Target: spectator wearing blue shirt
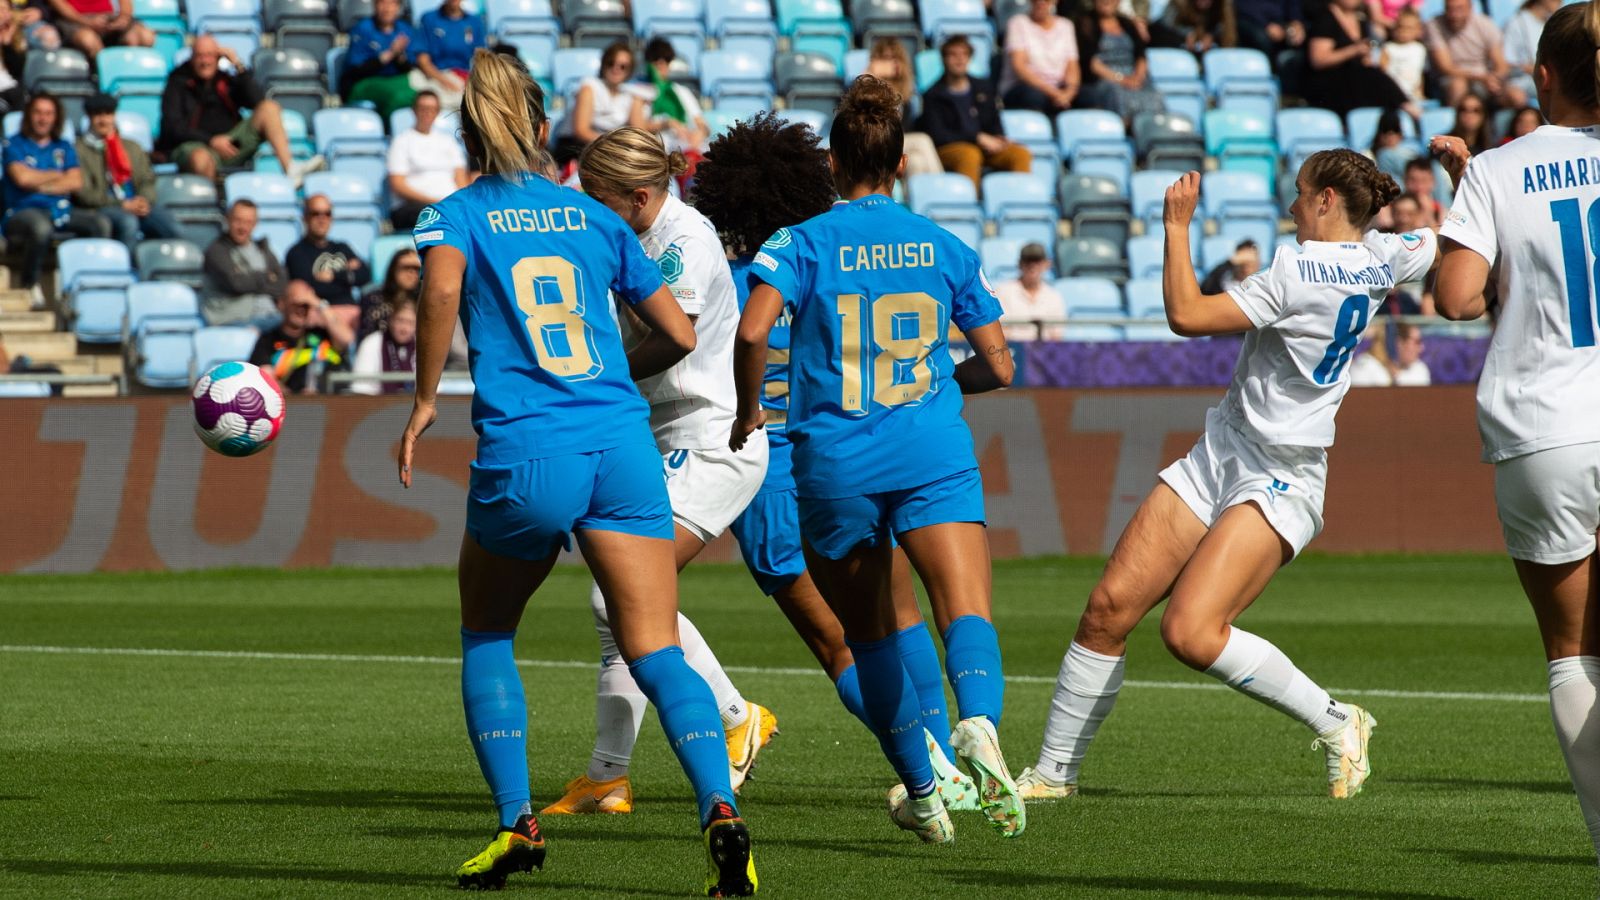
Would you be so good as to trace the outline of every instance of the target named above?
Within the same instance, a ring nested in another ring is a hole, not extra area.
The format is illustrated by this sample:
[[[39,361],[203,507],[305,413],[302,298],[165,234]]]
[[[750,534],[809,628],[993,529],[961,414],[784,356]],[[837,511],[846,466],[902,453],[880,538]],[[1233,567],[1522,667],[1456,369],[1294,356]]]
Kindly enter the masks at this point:
[[[417,73],[429,83],[418,84],[419,78],[412,78],[412,86],[418,90],[430,89],[439,94],[442,108],[451,112],[459,107],[474,50],[487,48],[487,30],[483,17],[465,12],[460,0],[446,0],[438,9],[424,14],[421,20],[421,44],[417,56]]]
[[[69,195],[82,187],[82,177],[75,148],[61,137],[64,121],[58,98],[42,93],[33,95],[26,105],[20,132],[12,137],[4,150],[4,192],[7,210],[2,231],[11,244],[23,249],[22,286],[31,289],[35,307],[44,307],[44,298],[37,284],[54,233],[59,230],[83,237],[110,238],[111,230],[107,220],[93,212],[72,207]]]
[[[418,54],[424,51],[426,45],[414,27],[400,17],[401,0],[375,0],[373,16],[358,23],[352,31],[342,84],[342,94],[347,102],[371,101],[386,120],[394,110],[410,106],[416,96],[409,77]]]

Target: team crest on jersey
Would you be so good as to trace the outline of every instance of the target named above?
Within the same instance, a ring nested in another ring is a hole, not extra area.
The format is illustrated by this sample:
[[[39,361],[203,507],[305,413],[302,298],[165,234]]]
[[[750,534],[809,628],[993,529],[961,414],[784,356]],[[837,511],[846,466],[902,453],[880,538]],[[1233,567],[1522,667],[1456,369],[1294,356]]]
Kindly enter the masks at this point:
[[[779,249],[788,246],[792,243],[792,235],[789,228],[781,228],[768,239],[763,245],[763,249]]]
[[[1403,233],[1398,236],[1404,247],[1409,251],[1415,251],[1420,249],[1423,245],[1423,237],[1414,233]]]
[[[683,275],[684,265],[681,251],[675,243],[669,246],[665,253],[658,259],[658,264],[662,278],[667,284],[674,284]]]
[[[441,216],[434,207],[428,206],[423,209],[419,215],[414,226],[414,232],[419,232],[432,226],[440,220]]]

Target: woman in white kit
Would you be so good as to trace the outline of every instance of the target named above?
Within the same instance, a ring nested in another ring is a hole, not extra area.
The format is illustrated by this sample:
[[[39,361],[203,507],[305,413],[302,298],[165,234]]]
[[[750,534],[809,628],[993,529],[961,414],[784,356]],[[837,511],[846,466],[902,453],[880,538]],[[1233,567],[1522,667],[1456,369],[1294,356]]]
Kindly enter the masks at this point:
[[[1334,416],[1349,386],[1348,365],[1369,319],[1396,284],[1418,279],[1436,262],[1435,233],[1387,235],[1366,231],[1373,216],[1401,193],[1394,180],[1353,150],[1329,150],[1310,155],[1299,171],[1291,212],[1302,247],[1279,249],[1271,266],[1222,294],[1202,295],[1190,259],[1189,228],[1198,200],[1200,174],[1191,171],[1169,189],[1165,199],[1164,305],[1171,329],[1185,337],[1246,332],[1232,382],[1220,404],[1208,412],[1204,435],[1186,457],[1167,467],[1124,531],[1087,605],[1061,667],[1038,764],[1018,780],[1028,802],[1076,794],[1080,762],[1122,685],[1126,638],[1143,617],[1169,597],[1160,625],[1164,643],[1179,660],[1307,725],[1325,750],[1330,796],[1345,799],[1359,792],[1370,771],[1366,746],[1375,721],[1363,708],[1337,701],[1297,668],[1277,646],[1232,624],[1256,599],[1279,568],[1294,558],[1321,530],[1328,447],[1334,443]]]
[[[697,348],[671,369],[636,383],[651,407],[651,425],[662,456],[675,525],[676,563],[679,571],[738,517],[758,491],[766,474],[769,448],[764,437],[733,453],[725,441],[734,421],[733,340],[740,313],[736,291],[717,230],[703,215],[668,193],[669,182],[686,170],[683,154],[666,152],[660,137],[630,125],[605,133],[583,150],[578,170],[585,192],[620,215],[635,230],[647,255],[658,263],[663,281],[694,324]],[[596,584],[590,594],[603,654],[597,689],[597,736],[588,772],[569,783],[562,798],[542,811],[546,813],[626,813],[633,809],[629,765],[646,704],[611,636],[602,594]],[[737,791],[777,726],[771,711],[743,699],[691,621],[679,614],[679,631],[687,662],[708,682],[717,700],[730,751],[731,781]],[[621,310],[623,340],[630,345],[644,336],[644,325]]]
[[[1539,40],[1534,72],[1539,104],[1550,124],[1470,160],[1458,138],[1435,138],[1435,149],[1460,183],[1441,234],[1445,250],[1434,297],[1440,314],[1452,320],[1482,316],[1492,267],[1498,266],[1499,315],[1476,395],[1484,460],[1495,464],[1495,494],[1505,542],[1539,625],[1548,664],[1550,702],[1556,730],[1592,841],[1600,849],[1600,636],[1595,555],[1600,519],[1600,365],[1593,279],[1600,278],[1600,78],[1600,9],[1593,2],[1563,7],[1549,16]]]

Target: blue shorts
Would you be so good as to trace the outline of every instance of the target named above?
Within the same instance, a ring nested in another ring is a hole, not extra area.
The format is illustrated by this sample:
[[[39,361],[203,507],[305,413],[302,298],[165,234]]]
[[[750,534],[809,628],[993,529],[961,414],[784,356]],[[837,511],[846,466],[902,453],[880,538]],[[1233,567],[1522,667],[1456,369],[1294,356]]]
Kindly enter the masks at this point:
[[[546,559],[563,547],[571,549],[571,531],[586,529],[618,532],[645,537],[673,540],[674,528],[660,454],[653,442],[636,442],[606,450],[529,460],[505,466],[471,463],[466,530],[484,549],[501,556],[532,561]]]
[[[811,549],[829,559],[841,559],[859,546],[891,545],[896,535],[930,525],[961,522],[985,523],[983,488],[979,469],[972,468],[920,486],[904,489],[851,497],[829,499],[799,498],[799,509],[802,535]]]
[[[800,537],[799,518],[796,491],[790,489],[762,492],[756,496],[731,526],[746,565],[763,593],[772,596],[799,578],[806,570]]]

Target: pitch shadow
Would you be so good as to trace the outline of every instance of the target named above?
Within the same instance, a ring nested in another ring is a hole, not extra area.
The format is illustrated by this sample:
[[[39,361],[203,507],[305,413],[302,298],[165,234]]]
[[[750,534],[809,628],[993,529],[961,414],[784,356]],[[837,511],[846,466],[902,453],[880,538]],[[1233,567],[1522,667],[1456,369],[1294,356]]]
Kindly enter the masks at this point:
[[[1269,881],[1164,878],[1140,876],[1079,876],[1030,873],[959,870],[941,871],[950,881],[978,886],[1002,886],[1024,889],[1040,889],[1072,886],[1090,890],[1129,890],[1179,894],[1194,897],[1321,897],[1335,896],[1361,900],[1464,900],[1468,895],[1444,894],[1399,891],[1331,889],[1326,886]]]

